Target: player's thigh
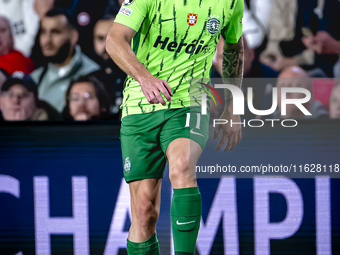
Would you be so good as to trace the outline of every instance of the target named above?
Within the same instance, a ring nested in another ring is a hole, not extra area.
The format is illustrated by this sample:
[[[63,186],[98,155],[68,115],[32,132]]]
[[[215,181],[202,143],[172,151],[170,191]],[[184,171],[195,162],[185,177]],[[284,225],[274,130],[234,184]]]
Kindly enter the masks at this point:
[[[186,167],[185,168],[189,167],[190,170],[195,170],[195,167],[199,158],[203,151],[201,145],[194,141],[190,139],[184,138],[177,138],[170,143],[167,149],[166,154],[168,159],[170,171],[174,170],[172,167],[178,161],[182,162],[183,168]]]
[[[148,114],[142,114],[130,115],[123,118],[121,128],[121,136],[120,134],[124,174],[125,180],[128,182],[139,180],[153,178],[158,179],[163,177],[164,171],[166,164],[166,158],[163,151],[162,151],[159,139],[159,135],[161,126],[161,118],[155,114],[152,113]]]
[[[179,109],[172,109],[175,111],[169,113],[170,115],[167,121],[162,128],[161,135],[161,142],[162,148],[166,153],[169,164],[169,175],[173,186],[187,186],[191,184],[195,186],[196,181],[195,169],[198,159],[202,152],[208,139],[209,119],[209,115],[203,115],[200,113],[200,109],[186,108]]]
[[[174,147],[183,153],[185,152],[186,154],[190,153],[190,148],[192,148],[192,153],[197,153],[197,144],[204,150],[207,141],[209,137],[209,122],[210,114],[202,115],[199,108],[194,108],[186,107],[188,108],[172,109],[166,115],[167,120],[161,129],[160,140],[163,152],[167,152],[170,144],[174,144],[170,147]],[[180,138],[185,138],[193,141],[196,143],[191,143],[188,141],[186,143],[179,141],[173,142]],[[175,150],[171,150],[169,153],[175,152]]]

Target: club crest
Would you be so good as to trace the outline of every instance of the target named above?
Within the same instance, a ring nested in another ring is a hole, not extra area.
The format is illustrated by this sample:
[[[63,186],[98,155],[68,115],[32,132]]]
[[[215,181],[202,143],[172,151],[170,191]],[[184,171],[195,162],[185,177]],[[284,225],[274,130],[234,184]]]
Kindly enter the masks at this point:
[[[129,5],[133,3],[135,1],[133,0],[124,0],[124,5]]]
[[[124,167],[125,172],[129,172],[131,167],[131,163],[129,158],[128,156],[125,160]]]
[[[207,29],[209,33],[213,35],[217,33],[219,31],[220,25],[220,20],[214,17],[209,19],[208,20],[206,26]]]

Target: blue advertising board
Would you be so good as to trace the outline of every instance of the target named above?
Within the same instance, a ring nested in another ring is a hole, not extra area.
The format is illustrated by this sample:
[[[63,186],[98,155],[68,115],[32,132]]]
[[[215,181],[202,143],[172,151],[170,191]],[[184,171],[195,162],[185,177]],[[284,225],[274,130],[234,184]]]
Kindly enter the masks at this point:
[[[119,136],[119,123],[73,123],[69,124],[43,123],[11,123],[0,126],[0,255],[50,254],[101,255],[126,254],[126,240],[131,219],[129,189],[123,178],[123,172]],[[340,179],[330,177],[326,174],[315,177],[295,178],[282,176],[274,178],[260,174],[253,178],[236,178],[232,175],[225,175],[221,178],[199,178],[198,183],[202,196],[203,212],[200,232],[198,237],[196,253],[201,255],[216,254],[254,254],[258,255],[275,254],[340,254]],[[286,131],[282,128],[265,127],[257,130],[244,130],[244,136],[242,141],[233,152],[220,155],[227,155],[234,164],[252,162],[268,162],[273,165],[278,157],[288,164],[318,163],[333,167],[340,162],[340,134],[338,121],[299,122],[300,129]],[[156,226],[162,254],[173,254],[170,223],[171,186],[166,171],[162,186],[162,197],[160,218]],[[275,130],[275,140],[265,138]]]

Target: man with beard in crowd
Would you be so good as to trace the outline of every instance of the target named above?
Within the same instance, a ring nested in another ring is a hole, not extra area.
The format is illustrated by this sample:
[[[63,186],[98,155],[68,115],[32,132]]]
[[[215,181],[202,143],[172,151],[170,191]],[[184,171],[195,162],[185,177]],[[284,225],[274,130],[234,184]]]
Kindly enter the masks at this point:
[[[93,61],[88,58],[81,50],[77,43],[79,36],[75,23],[67,12],[62,9],[56,9],[49,10],[41,20],[39,40],[43,56],[46,58],[46,64],[36,70],[31,74],[32,78],[36,83],[38,85],[39,97],[52,105],[60,112],[62,112],[65,105],[65,93],[71,81],[76,79],[81,76],[91,73],[100,69],[100,67]]]

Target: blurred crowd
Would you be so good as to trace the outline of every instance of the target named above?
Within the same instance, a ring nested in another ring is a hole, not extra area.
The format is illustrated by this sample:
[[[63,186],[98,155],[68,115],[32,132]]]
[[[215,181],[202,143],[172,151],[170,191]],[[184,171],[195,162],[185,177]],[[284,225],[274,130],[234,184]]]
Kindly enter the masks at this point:
[[[119,118],[123,87],[126,74],[117,67],[105,50],[107,34],[123,0],[76,0],[1,0],[0,8],[0,119],[5,121],[28,120],[48,120],[52,121],[65,120],[83,121],[90,120],[107,120]],[[311,91],[312,99],[304,105],[312,114],[311,118],[340,118],[340,85],[335,78],[340,78],[340,30],[336,27],[340,22],[340,0],[245,0],[244,25],[244,78],[274,78],[273,82],[261,81],[256,82],[252,79],[245,79],[243,89],[246,97],[248,87],[253,87],[254,108],[259,109],[267,109],[271,107],[273,87],[302,87]],[[219,41],[213,64],[213,78],[219,78],[222,71],[223,40]],[[287,107],[287,118],[306,118],[297,107]],[[273,117],[280,117],[280,103],[278,109],[273,113]],[[247,110],[245,118],[256,117]],[[290,98],[297,98],[302,95],[290,93]]]

